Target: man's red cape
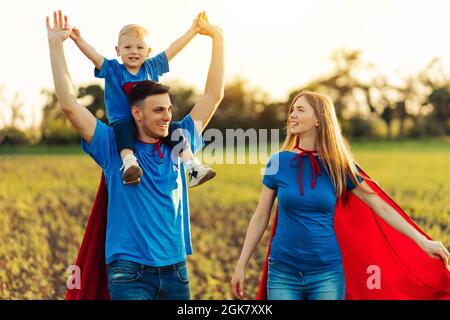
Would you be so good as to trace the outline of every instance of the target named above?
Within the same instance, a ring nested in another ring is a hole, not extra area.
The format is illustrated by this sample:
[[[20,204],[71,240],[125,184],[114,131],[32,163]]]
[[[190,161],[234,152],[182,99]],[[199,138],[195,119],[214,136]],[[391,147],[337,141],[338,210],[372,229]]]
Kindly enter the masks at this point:
[[[80,288],[67,289],[65,300],[109,300],[110,296],[107,287],[108,282],[106,269],[105,258],[106,225],[107,219],[108,194],[103,172],[94,204],[88,221],[83,239],[76,262],[76,266],[78,266],[81,274],[80,281]],[[76,276],[71,283],[76,285]]]
[[[355,196],[349,193],[346,199],[339,199],[335,211],[335,230],[342,253],[346,284],[346,299],[450,299],[450,273],[445,267],[441,260],[434,259],[425,254],[412,240],[395,230],[381,219],[366,205]],[[105,261],[105,248],[108,195],[103,173],[76,262],[81,274],[80,281],[80,288],[68,289],[66,296],[66,300],[105,300],[110,298],[107,286],[107,277]],[[375,191],[414,227],[421,233],[430,239],[388,195],[374,182],[365,180]],[[266,299],[267,267],[267,258],[266,258],[257,299]],[[380,276],[380,289],[376,285],[376,281],[372,281],[378,271]],[[271,241],[276,231],[276,214],[271,234]],[[73,284],[77,283],[74,278]],[[269,245],[267,256],[270,249]]]
[[[429,256],[414,242],[406,236],[397,231],[383,220],[363,202],[351,193],[348,193],[344,196],[339,198],[336,206],[335,213],[334,227],[342,254],[346,285],[346,299],[355,299],[359,300],[368,299],[398,300],[415,299],[443,299],[450,300],[450,273],[441,259],[435,259]],[[389,204],[411,225],[423,235],[430,239],[411,219],[375,182],[365,179],[372,189],[385,201]],[[268,260],[270,249],[270,244],[276,231],[278,209],[275,216],[263,271],[257,296],[258,301],[267,299],[267,282]],[[376,279],[377,275],[381,281],[377,283]],[[359,168],[363,175],[368,176]]]

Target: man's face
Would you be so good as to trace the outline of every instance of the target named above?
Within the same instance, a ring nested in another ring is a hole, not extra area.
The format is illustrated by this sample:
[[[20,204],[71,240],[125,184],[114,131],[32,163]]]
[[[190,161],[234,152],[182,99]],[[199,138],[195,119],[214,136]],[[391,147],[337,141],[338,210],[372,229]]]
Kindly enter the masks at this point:
[[[120,37],[118,45],[116,48],[117,55],[120,56],[125,66],[131,69],[137,69],[141,67],[145,60],[149,56],[151,49],[147,45],[144,40],[137,36],[132,34],[125,34]]]
[[[170,122],[172,118],[172,107],[169,94],[165,92],[164,94],[160,94],[148,96],[143,102],[142,109],[134,106],[132,109],[134,118],[138,126],[142,127],[143,131],[149,138],[160,139],[168,136],[169,132],[168,130]]]

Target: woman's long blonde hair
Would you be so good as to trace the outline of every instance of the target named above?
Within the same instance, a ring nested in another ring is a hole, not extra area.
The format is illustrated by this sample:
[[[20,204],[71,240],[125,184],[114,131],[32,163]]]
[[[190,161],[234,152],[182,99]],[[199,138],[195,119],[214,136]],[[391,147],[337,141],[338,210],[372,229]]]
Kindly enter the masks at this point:
[[[304,97],[313,108],[317,117],[319,124],[317,128],[318,132],[316,140],[316,150],[320,155],[325,168],[330,177],[338,196],[342,195],[346,189],[346,177],[348,176],[355,185],[358,185],[357,176],[365,177],[357,172],[354,165],[356,163],[350,151],[348,144],[342,134],[341,129],[336,116],[334,105],[328,97],[319,93],[308,91],[303,91],[296,96],[292,101],[289,107],[287,121],[287,135],[281,150],[291,150],[297,146],[299,142],[299,136],[291,134],[289,128],[289,116],[292,111],[293,105],[300,97]]]

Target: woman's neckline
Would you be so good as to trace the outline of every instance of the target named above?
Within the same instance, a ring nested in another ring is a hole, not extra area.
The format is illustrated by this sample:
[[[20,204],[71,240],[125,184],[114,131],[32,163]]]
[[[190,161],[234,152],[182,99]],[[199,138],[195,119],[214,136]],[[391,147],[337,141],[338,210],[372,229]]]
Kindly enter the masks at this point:
[[[293,150],[283,150],[280,152],[287,152],[295,154],[300,154],[301,152],[302,151],[298,152]],[[316,157],[320,157],[320,154],[316,153],[312,154]]]

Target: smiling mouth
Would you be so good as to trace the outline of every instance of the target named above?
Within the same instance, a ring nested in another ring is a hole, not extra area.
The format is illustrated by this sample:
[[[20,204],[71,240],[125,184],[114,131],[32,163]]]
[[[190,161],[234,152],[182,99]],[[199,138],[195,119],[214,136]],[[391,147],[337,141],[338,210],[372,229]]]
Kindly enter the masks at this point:
[[[163,125],[165,124],[161,124],[159,125],[158,126],[158,127],[164,129],[168,128],[168,125],[167,124]]]
[[[295,127],[299,125],[299,123],[297,122],[290,122],[291,127]]]

